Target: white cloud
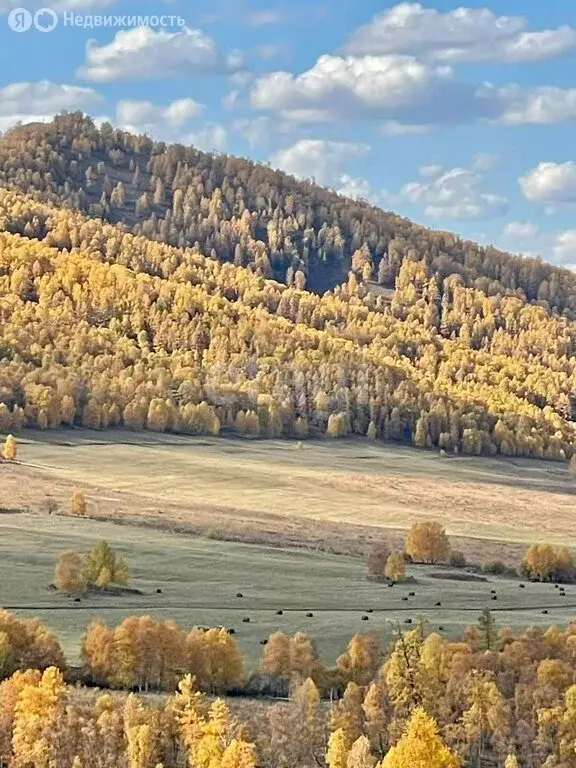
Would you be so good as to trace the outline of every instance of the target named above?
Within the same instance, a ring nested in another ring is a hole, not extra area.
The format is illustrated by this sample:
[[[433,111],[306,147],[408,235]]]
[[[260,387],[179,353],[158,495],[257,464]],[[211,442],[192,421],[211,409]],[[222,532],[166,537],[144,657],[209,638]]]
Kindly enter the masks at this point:
[[[331,186],[338,183],[345,174],[346,160],[364,155],[370,151],[369,145],[361,143],[339,142],[317,139],[300,139],[296,143],[273,154],[270,159],[272,165],[300,178],[312,178],[317,182],[324,185]]]
[[[58,84],[47,81],[27,82],[13,83],[0,89],[0,130],[4,131],[18,122],[44,122],[53,118],[55,114],[65,110],[85,109],[99,103],[102,99],[100,95],[91,88],[86,88],[64,84]]]
[[[194,118],[198,117],[205,107],[191,99],[178,99],[165,106],[156,105],[149,101],[143,101],[123,100],[118,102],[116,108],[116,125],[127,131],[137,133],[144,133],[157,137],[162,136],[168,140],[176,140],[177,137],[172,129],[180,128]]]
[[[572,266],[576,264],[576,229],[561,231],[555,235],[552,251],[555,260],[567,266]]]
[[[194,117],[198,116],[204,108],[202,105],[190,98],[184,98],[173,101],[166,109],[162,111],[162,116],[170,125],[178,127]]]
[[[392,120],[390,120],[383,123],[381,127],[381,133],[386,136],[415,135],[422,135],[431,132],[436,126],[421,124],[404,124],[400,122]]]
[[[239,90],[234,89],[225,94],[221,99],[221,105],[224,110],[229,111],[233,111],[237,104],[239,98],[241,94]]]
[[[251,103],[254,108],[277,112],[289,119],[304,123],[344,120],[380,120],[382,134],[391,136],[424,133],[444,125],[470,123],[483,121],[513,126],[523,124],[551,124],[576,121],[576,88],[566,89],[554,86],[521,87],[515,84],[496,86],[488,82],[474,83],[457,80],[452,66],[402,53],[388,53],[380,55],[322,55],[310,69],[299,74],[283,71],[267,73],[254,81],[251,92]]]
[[[425,178],[436,177],[440,175],[443,169],[443,167],[439,164],[427,164],[419,167],[418,171],[421,176]]]
[[[576,120],[576,88],[566,89],[549,86],[541,86],[528,91],[514,85],[499,89],[499,97],[504,107],[499,121],[507,125],[538,124],[550,124],[566,122]]]
[[[366,155],[371,149],[368,144],[351,142],[339,142],[320,139],[300,139],[292,145],[272,154],[270,158],[271,165],[300,178],[312,178],[318,183],[331,188],[340,194],[355,199],[366,199],[376,205],[383,204],[387,196],[383,190],[375,190],[367,180],[350,175],[347,170],[348,161]]]
[[[88,42],[86,52],[86,63],[77,71],[79,77],[98,82],[109,82],[119,80],[158,80],[183,75],[217,74],[233,70],[241,66],[241,55],[234,51],[226,60],[220,53],[214,40],[199,30],[186,28],[176,32],[171,32],[161,29],[157,31],[147,26],[141,26],[130,30],[119,31],[108,45],[99,46],[94,40]]]
[[[295,140],[296,136],[300,133],[300,129],[298,125],[289,121],[278,119],[273,119],[268,116],[258,116],[253,118],[239,118],[233,121],[232,125],[233,129],[241,134],[248,143],[251,149],[267,147],[277,139],[280,135],[286,140]]]
[[[404,126],[420,126],[464,121],[479,117],[497,117],[499,105],[494,91],[477,93],[474,86],[456,82],[451,67],[426,64],[411,56],[395,55],[385,56],[345,57],[323,55],[311,69],[299,75],[279,71],[265,75],[255,82],[250,96],[254,108],[279,111],[286,117],[300,121],[373,118],[391,121]]]
[[[399,201],[423,206],[425,215],[435,219],[470,220],[487,220],[504,215],[508,209],[508,203],[505,197],[483,191],[484,175],[470,168],[458,168],[448,169],[437,169],[435,174],[429,173],[425,181],[416,181],[406,184],[400,192]]]
[[[501,159],[498,154],[483,152],[477,154],[473,159],[471,166],[471,169],[480,173],[487,173],[495,169]]]
[[[345,47],[347,53],[378,56],[401,53],[417,54],[420,58],[442,62],[478,61],[514,63],[550,59],[576,48],[576,31],[567,26],[534,32],[527,31],[527,19],[519,16],[497,16],[487,8],[470,8],[462,7],[446,12],[425,8],[417,3],[403,2],[378,14],[371,21],[354,32]]]
[[[539,233],[539,229],[538,225],[528,222],[512,221],[507,223],[504,229],[504,236],[521,242],[532,241],[538,237]]]
[[[182,143],[187,144],[191,144],[203,151],[208,152],[222,152],[227,149],[228,135],[227,129],[223,126],[218,124],[207,124],[198,130],[187,135],[182,139]]]
[[[560,205],[576,203],[576,162],[569,161],[564,163],[542,162],[519,178],[520,187],[525,197],[532,202],[544,204],[554,207]]]
[[[379,192],[375,191],[370,183],[364,179],[352,177],[347,174],[343,174],[338,180],[339,187],[335,190],[340,194],[356,200],[366,200],[375,205],[384,205],[386,200],[387,196],[384,190]]]

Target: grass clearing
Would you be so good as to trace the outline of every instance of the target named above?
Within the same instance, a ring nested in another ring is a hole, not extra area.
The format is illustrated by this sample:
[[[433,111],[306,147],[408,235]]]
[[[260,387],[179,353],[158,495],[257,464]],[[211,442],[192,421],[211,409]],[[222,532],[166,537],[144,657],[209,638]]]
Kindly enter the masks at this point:
[[[328,526],[357,525],[369,530],[406,528],[415,520],[431,518],[444,522],[450,535],[523,544],[539,540],[576,545],[576,483],[565,464],[532,460],[466,457],[443,458],[432,452],[359,440],[306,442],[304,451],[297,451],[293,440],[259,441],[189,437],[119,431],[98,432],[71,430],[45,433],[23,432],[19,439],[19,458],[24,464],[15,468],[0,465],[0,479],[11,507],[34,507],[49,493],[68,506],[71,488],[84,487],[97,515],[162,515],[178,522],[195,522],[207,529],[221,529],[232,523],[262,531],[277,528],[297,537],[299,527],[316,523]]]
[[[517,580],[492,578],[485,582],[466,582],[433,578],[437,570],[422,566],[408,569],[415,582],[392,588],[365,580],[364,564],[359,558],[315,552],[288,550],[206,539],[98,521],[28,514],[4,514],[0,516],[0,603],[22,617],[40,616],[56,633],[71,663],[76,661],[81,637],[91,619],[100,616],[113,625],[130,615],[149,614],[158,618],[171,618],[184,627],[199,625],[235,627],[239,643],[252,668],[256,668],[262,650],[258,642],[278,628],[290,634],[301,629],[317,640],[322,658],[333,662],[354,632],[375,630],[388,640],[396,624],[408,629],[404,619],[411,618],[416,625],[419,615],[428,619],[431,630],[443,626],[445,636],[455,636],[467,625],[475,622],[484,606],[494,610],[497,623],[519,629],[528,625],[564,625],[572,620],[576,606],[576,586],[570,586],[564,599],[552,585],[528,584],[521,590]],[[143,591],[142,595],[109,596],[89,595],[76,604],[70,597],[49,591],[58,554],[69,548],[85,551],[99,538],[105,538],[125,556],[133,571],[132,585]],[[497,601],[492,600],[491,589],[497,589]],[[403,601],[411,590],[416,596]],[[250,617],[249,625],[242,622],[244,616]]]

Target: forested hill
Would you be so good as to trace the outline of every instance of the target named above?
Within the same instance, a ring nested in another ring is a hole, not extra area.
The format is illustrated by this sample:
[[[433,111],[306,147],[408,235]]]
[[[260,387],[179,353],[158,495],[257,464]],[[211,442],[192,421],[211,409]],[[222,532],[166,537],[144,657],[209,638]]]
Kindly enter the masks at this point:
[[[50,125],[18,128],[0,141],[0,374],[0,432],[66,426],[143,429],[198,434],[234,433],[254,437],[360,436],[406,442],[451,453],[516,455],[564,460],[575,454],[576,327],[572,273],[465,244],[450,235],[429,232],[394,216],[246,161],[160,145],[104,127],[99,131],[82,115],[67,115]],[[312,286],[336,283],[332,291],[306,291],[306,273]],[[379,273],[386,290],[380,290],[372,272]],[[525,282],[530,300],[516,287]]]
[[[507,291],[575,319],[576,315],[576,275],[533,259],[520,258],[462,240],[449,233],[431,231],[363,202],[356,202],[321,187],[245,159],[202,153],[195,149],[158,142],[116,130],[106,124],[97,130],[92,120],[79,113],[60,116],[51,124],[36,124],[16,128],[0,139],[0,184],[31,192],[37,190],[48,200],[127,227],[129,231],[178,247],[197,245],[204,254],[256,270],[260,275],[320,293],[346,282],[350,271],[367,285],[393,288],[404,260],[423,261],[442,291],[443,279],[454,274],[460,275],[463,284],[493,296]]]

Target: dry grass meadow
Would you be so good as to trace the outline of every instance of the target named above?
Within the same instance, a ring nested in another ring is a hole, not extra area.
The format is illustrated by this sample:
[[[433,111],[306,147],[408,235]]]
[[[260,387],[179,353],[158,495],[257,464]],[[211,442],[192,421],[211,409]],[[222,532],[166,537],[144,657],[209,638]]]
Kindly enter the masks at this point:
[[[477,561],[500,557],[516,565],[527,543],[540,540],[576,545],[575,484],[565,465],[516,459],[444,458],[429,452],[357,441],[306,443],[303,451],[290,441],[256,441],[77,430],[45,433],[26,432],[19,436],[19,463],[0,463],[0,588],[1,604],[23,616],[40,615],[57,633],[71,661],[77,657],[79,640],[91,618],[102,615],[113,625],[129,614],[147,614],[173,618],[185,627],[196,624],[234,626],[250,664],[257,664],[261,640],[277,628],[311,633],[324,656],[333,660],[355,631],[374,629],[385,637],[398,623],[424,616],[433,627],[455,637],[486,605],[496,612],[498,622],[518,628],[531,624],[568,623],[576,607],[576,586],[562,599],[550,585],[529,585],[521,591],[515,579],[494,579],[480,583],[433,579],[428,568],[411,568],[415,582],[392,590],[366,581],[363,554],[375,540],[397,544],[412,521],[430,518],[444,522],[455,546]],[[102,537],[125,553],[142,596],[85,597],[80,604],[48,590],[58,554],[68,548],[83,550]],[[89,520],[68,516],[72,491],[83,488],[89,504]],[[46,500],[56,501],[59,513],[47,515]],[[401,599],[411,588],[418,595],[407,603]],[[498,601],[493,603],[489,589],[497,587]],[[246,595],[241,601],[235,597],[238,589]],[[368,622],[360,617],[371,608]]]
[[[362,441],[310,442],[299,452],[292,441],[253,441],[237,439],[190,438],[148,433],[111,432],[101,433],[80,430],[44,433],[25,432],[19,440],[21,465],[0,465],[1,507],[37,509],[46,497],[54,497],[62,508],[67,508],[73,488],[85,489],[92,514],[116,519],[140,517],[160,523],[186,526],[217,535],[233,535],[271,542],[277,534],[287,544],[303,539],[370,539],[409,527],[413,521],[430,518],[442,521],[451,535],[469,540],[521,544],[539,540],[576,545],[576,482],[564,464],[517,459],[443,458],[435,453]]]

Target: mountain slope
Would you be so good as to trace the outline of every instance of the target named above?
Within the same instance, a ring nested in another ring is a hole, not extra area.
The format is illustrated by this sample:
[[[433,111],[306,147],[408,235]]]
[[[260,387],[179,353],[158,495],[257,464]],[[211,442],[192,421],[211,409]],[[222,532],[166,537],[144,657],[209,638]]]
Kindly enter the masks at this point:
[[[331,191],[244,159],[203,153],[191,148],[171,146],[118,131],[105,124],[99,131],[88,117],[76,113],[58,117],[51,125],[36,124],[15,129],[0,139],[0,183],[29,192],[40,191],[45,199],[127,226],[128,230],[178,247],[198,244],[203,253],[256,270],[260,274],[290,284],[296,278],[299,286],[321,293],[346,281],[351,268],[359,280],[393,289],[404,259],[424,261],[442,293],[444,278],[457,273],[464,284],[490,294],[512,292],[524,299],[576,319],[576,275],[533,259],[523,259],[462,240],[449,233],[431,231],[367,204],[344,198]]]
[[[204,256],[198,248],[178,248],[126,233],[122,227],[29,198],[18,191],[0,190],[0,430],[71,425],[105,428],[121,425],[136,429],[215,435],[223,430],[260,437],[355,434],[458,452],[533,456],[562,459],[572,456],[576,427],[569,419],[575,372],[575,324],[512,296],[493,296],[465,286],[457,274],[441,280],[425,261],[403,260],[390,307],[352,277],[336,291],[322,296],[264,278],[247,269]]]

